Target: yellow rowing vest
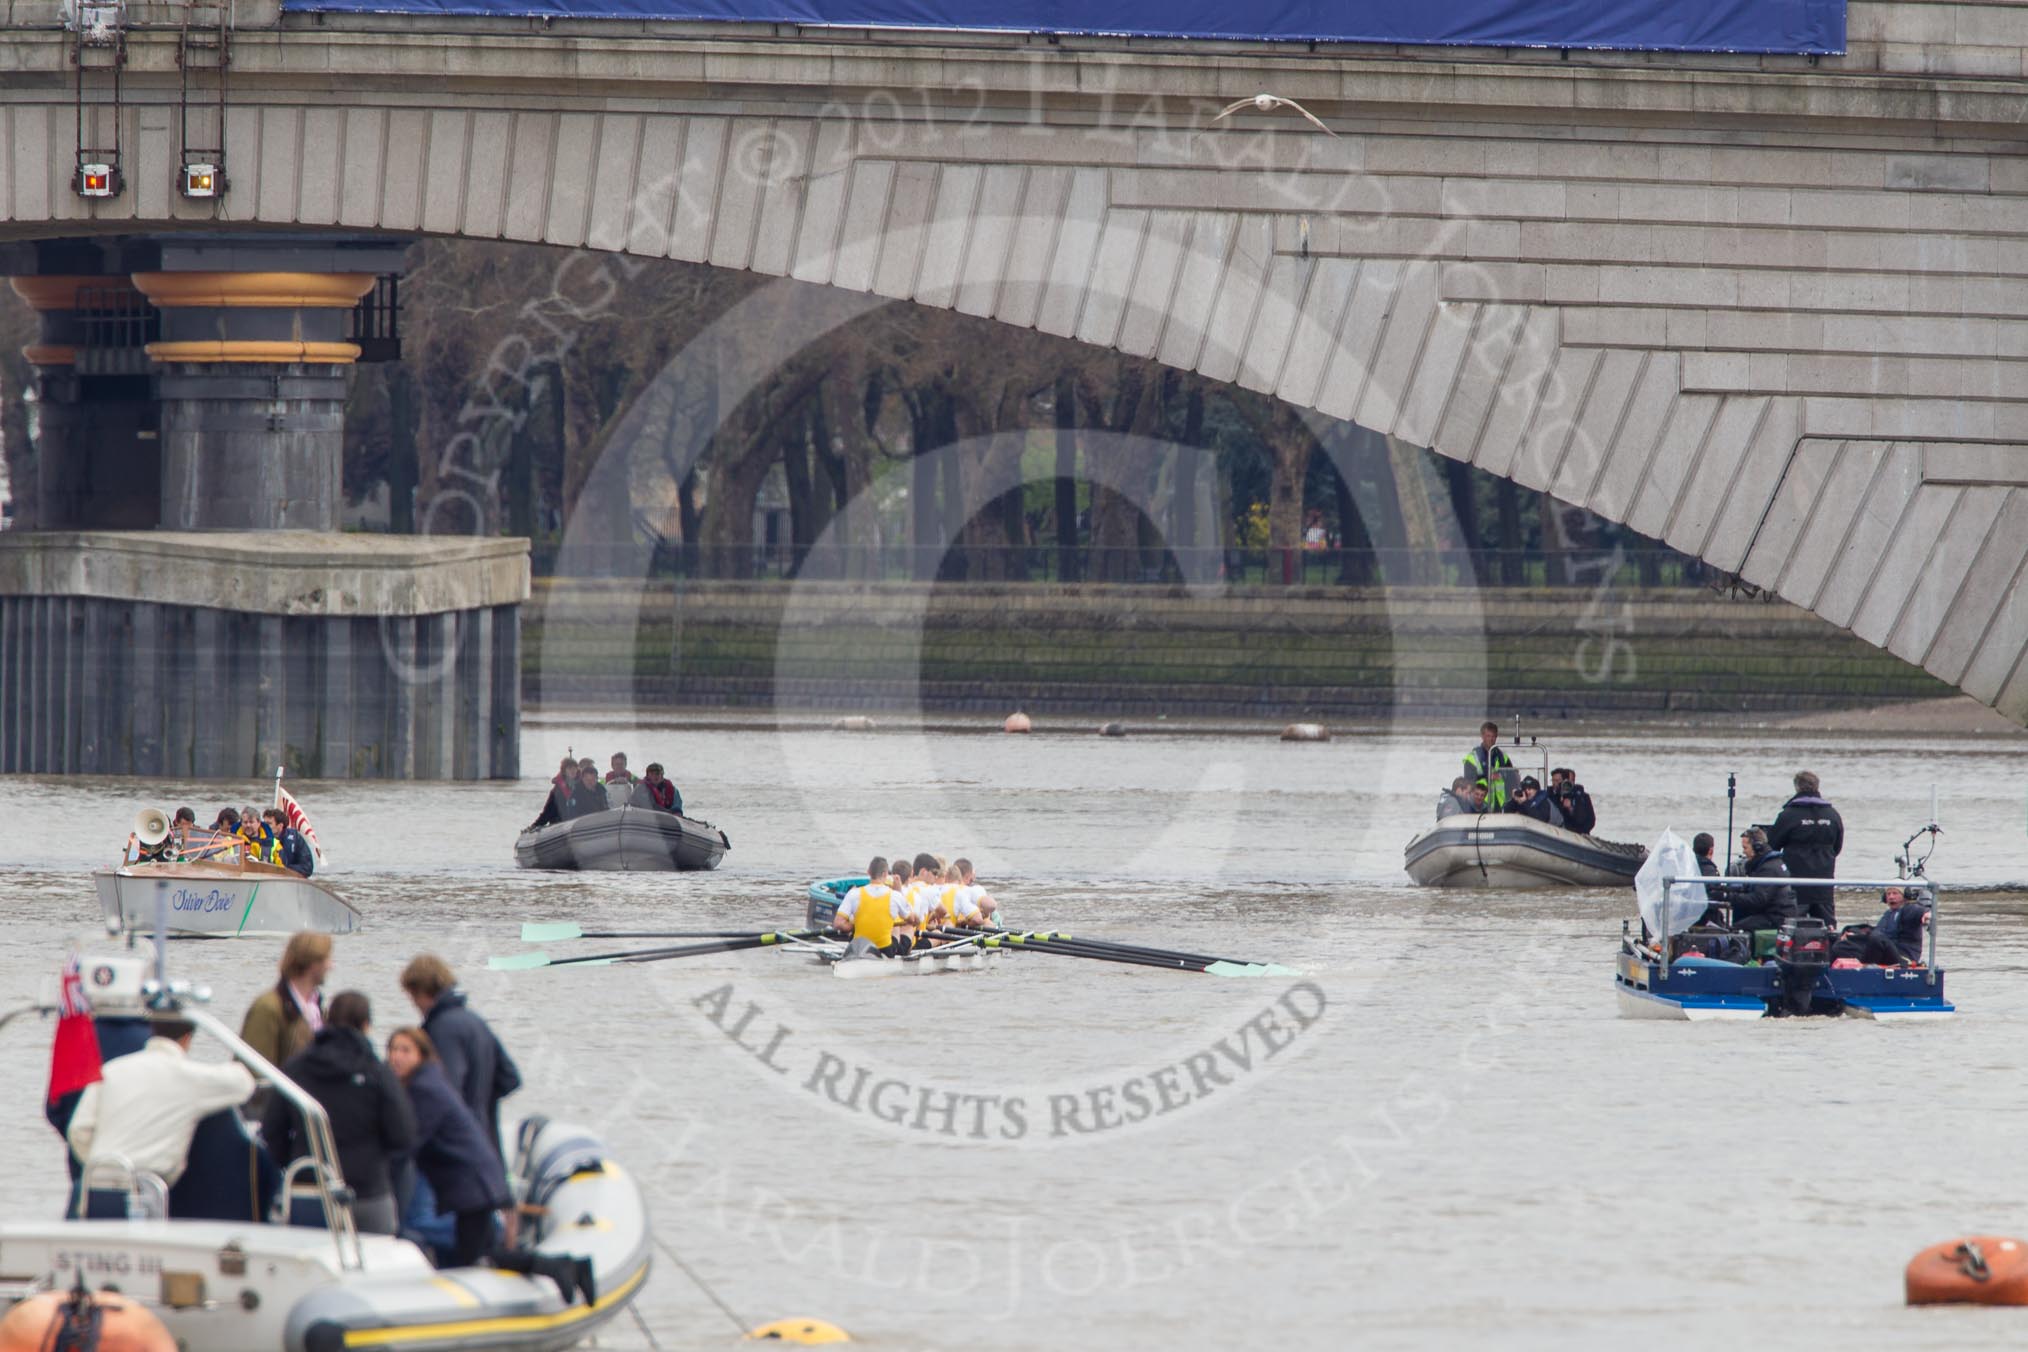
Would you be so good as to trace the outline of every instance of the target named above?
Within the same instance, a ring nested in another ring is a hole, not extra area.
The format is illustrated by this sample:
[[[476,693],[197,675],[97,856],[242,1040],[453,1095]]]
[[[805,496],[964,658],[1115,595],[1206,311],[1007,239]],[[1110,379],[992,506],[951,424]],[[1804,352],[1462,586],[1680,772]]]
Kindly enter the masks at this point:
[[[859,887],[860,898],[855,915],[853,933],[853,938],[864,938],[875,947],[884,948],[893,941],[893,918],[891,912],[891,889],[883,885],[869,883]]]

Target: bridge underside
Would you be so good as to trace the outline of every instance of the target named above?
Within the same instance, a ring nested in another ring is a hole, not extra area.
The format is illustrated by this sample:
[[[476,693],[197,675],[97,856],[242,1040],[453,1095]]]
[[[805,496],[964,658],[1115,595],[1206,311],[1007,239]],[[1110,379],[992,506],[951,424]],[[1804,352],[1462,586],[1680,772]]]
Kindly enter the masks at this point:
[[[1768,59],[1570,61],[1409,53],[1344,56],[1049,49],[1012,39],[958,43],[488,35],[454,47],[385,19],[240,36],[226,126],[231,191],[212,204],[178,198],[174,47],[135,36],[120,118],[127,191],[95,202],[71,192],[77,127],[61,35],[29,35],[0,99],[0,235],[295,227],[509,239],[703,262],[984,315],[1191,369],[1434,449],[1627,524],[1846,627],[2021,721],[2028,721],[2028,605],[2017,582],[2028,559],[2028,247],[2020,45],[1946,47],[1999,72],[1895,77],[1852,68],[1862,47],[1884,69],[1897,46],[1875,30],[1970,9],[2028,18],[2024,7],[1854,5],[1855,61],[1772,71]],[[1264,87],[1300,99],[1340,134],[1323,136],[1291,113],[1208,122],[1217,106]]]

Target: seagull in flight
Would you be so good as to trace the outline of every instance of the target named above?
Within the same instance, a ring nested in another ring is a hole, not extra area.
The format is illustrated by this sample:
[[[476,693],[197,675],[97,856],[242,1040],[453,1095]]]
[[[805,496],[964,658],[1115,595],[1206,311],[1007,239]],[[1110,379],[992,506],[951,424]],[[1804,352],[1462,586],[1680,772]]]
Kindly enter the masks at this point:
[[[1334,137],[1338,135],[1317,117],[1295,100],[1262,92],[1253,96],[1236,100],[1213,117],[1212,122],[1222,120],[1243,109],[1250,108],[1260,112],[1269,112],[1279,107],[1293,109],[1326,134]]]

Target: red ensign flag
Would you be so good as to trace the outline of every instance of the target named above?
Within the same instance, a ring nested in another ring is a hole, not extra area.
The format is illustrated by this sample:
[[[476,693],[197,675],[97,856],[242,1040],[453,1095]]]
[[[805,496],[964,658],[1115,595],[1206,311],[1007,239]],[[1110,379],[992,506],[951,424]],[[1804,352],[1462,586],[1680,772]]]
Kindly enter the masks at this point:
[[[102,1062],[89,1002],[84,992],[80,961],[74,952],[67,961],[62,977],[58,1020],[53,1047],[47,1100],[52,1103],[64,1095],[84,1088],[102,1078]]]

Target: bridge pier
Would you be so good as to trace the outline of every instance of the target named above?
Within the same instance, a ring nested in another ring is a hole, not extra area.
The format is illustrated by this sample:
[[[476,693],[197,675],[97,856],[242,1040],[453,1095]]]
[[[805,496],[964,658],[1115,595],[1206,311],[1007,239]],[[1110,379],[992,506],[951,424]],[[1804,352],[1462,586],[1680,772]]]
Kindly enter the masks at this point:
[[[518,774],[519,607],[528,595],[527,541],[340,534],[346,368],[362,354],[350,331],[354,306],[402,257],[387,241],[175,237],[57,241],[0,250],[0,269],[40,315],[39,340],[24,351],[38,371],[38,489],[32,529],[0,535],[0,773],[96,773],[209,778],[263,777],[281,764],[300,776],[340,778],[510,778]]]

